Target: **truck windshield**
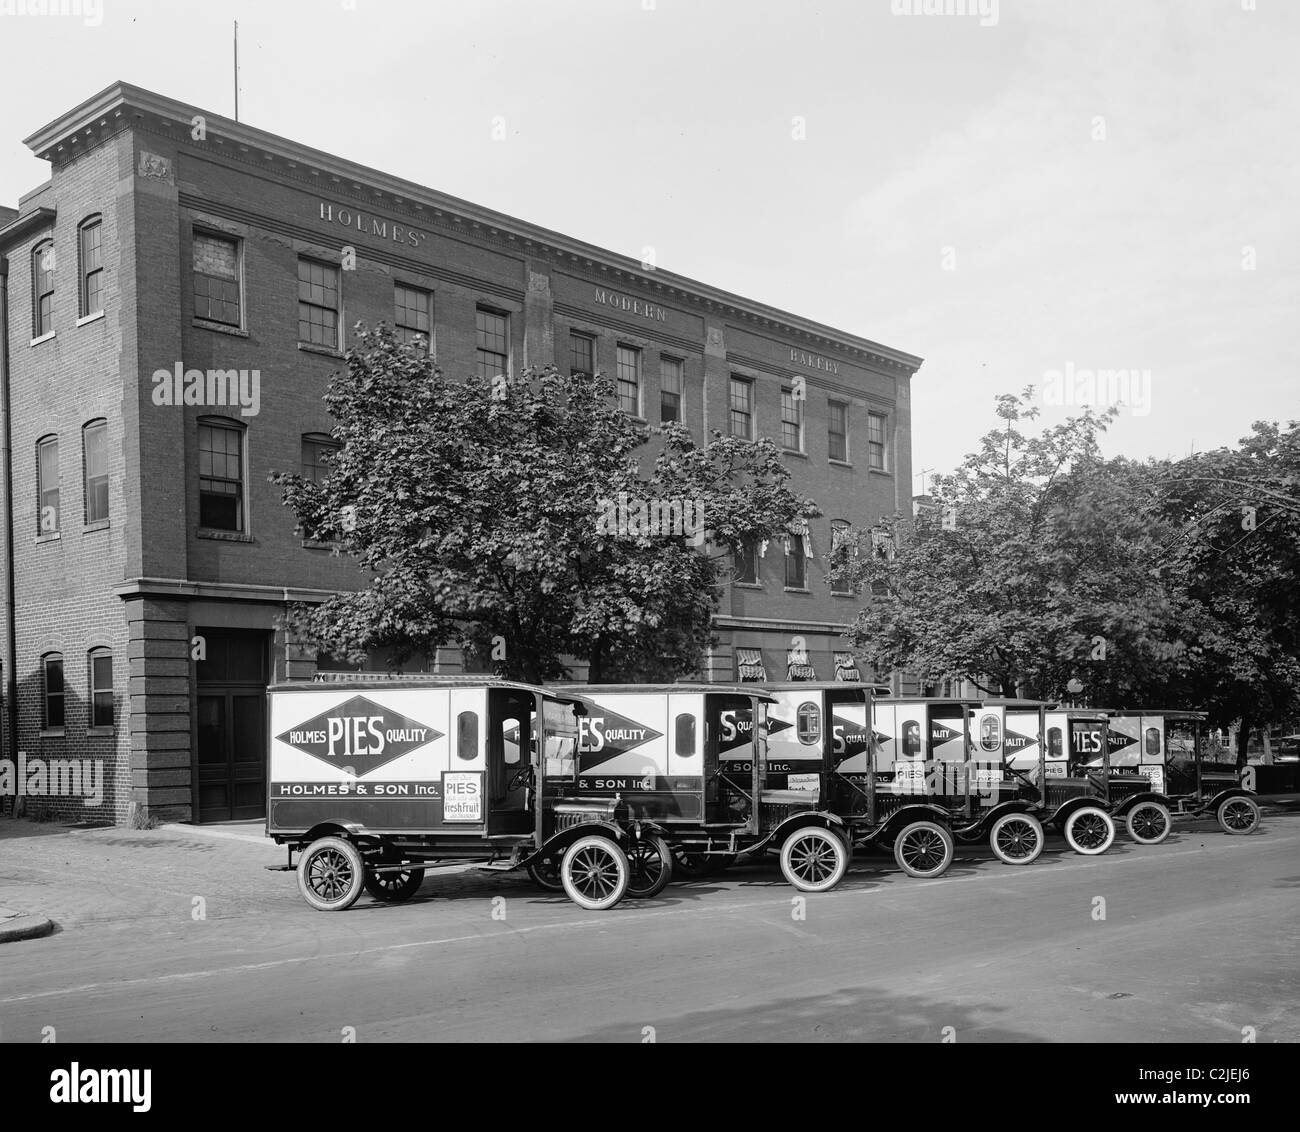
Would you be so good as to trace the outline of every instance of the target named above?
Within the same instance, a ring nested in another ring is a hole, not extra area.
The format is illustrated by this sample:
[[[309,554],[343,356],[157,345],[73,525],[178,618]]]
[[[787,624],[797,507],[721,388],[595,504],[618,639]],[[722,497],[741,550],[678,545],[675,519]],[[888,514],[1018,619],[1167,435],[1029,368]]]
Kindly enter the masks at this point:
[[[576,772],[576,759],[579,731],[575,705],[555,700],[543,698],[543,726],[542,733],[545,764],[545,774],[547,778],[565,777],[572,778]]]

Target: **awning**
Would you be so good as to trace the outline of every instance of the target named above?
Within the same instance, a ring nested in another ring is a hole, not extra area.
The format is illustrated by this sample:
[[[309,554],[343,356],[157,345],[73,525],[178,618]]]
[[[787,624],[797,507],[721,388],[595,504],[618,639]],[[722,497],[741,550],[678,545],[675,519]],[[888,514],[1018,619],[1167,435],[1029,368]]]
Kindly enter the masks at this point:
[[[835,652],[834,656],[835,668],[835,681],[840,682],[861,682],[861,674],[855,663],[855,659],[851,653],[845,652]]]
[[[753,648],[736,648],[736,654],[737,672],[738,680],[742,682],[757,681],[767,681],[767,676],[763,662],[761,649]]]
[[[806,647],[794,647],[788,650],[787,660],[788,664],[787,679],[791,681],[805,681],[817,679],[815,669],[809,661]]]

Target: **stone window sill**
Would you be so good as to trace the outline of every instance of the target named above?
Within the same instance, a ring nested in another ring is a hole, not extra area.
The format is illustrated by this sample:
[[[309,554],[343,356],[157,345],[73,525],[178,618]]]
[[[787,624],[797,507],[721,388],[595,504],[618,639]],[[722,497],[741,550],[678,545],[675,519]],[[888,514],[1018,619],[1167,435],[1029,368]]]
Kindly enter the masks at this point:
[[[760,591],[764,588],[761,583],[749,582],[733,582],[733,587],[749,590]]]
[[[98,531],[109,529],[111,525],[111,521],[107,519],[86,523],[83,529],[83,535]]]
[[[832,458],[828,458],[828,463],[833,466],[852,468],[853,466],[852,462]]]
[[[56,542],[61,540],[61,532],[56,531],[54,532],[49,532],[37,535],[34,541],[38,544]]]
[[[54,339],[56,335],[56,331],[50,331],[45,334],[35,338],[31,339],[29,345],[34,347],[50,340]]]
[[[80,327],[101,320],[105,318],[105,310],[100,310],[76,319],[75,327]]]
[[[342,543],[334,541],[303,538],[301,541],[301,547],[305,549],[333,550],[342,548]]]
[[[43,739],[52,738],[65,738],[65,728],[44,728],[39,731],[39,737]]]
[[[344,355],[339,349],[300,341],[298,344],[298,349],[303,352],[311,353],[340,360],[344,360]]]
[[[222,323],[197,317],[193,317],[192,323],[194,327],[228,335],[246,338],[250,336],[248,330],[230,324]]]
[[[114,726],[96,726],[87,728],[86,735],[93,738],[100,737],[106,737],[110,738],[115,736],[116,732]]]
[[[795,449],[782,448],[782,455],[807,460],[809,456],[805,452]]]
[[[793,587],[785,586],[782,591],[786,593],[807,594],[811,594],[811,591],[805,587]]]
[[[247,543],[253,544],[254,540],[251,535],[243,532],[239,532],[200,528],[196,532],[196,537],[202,539]]]

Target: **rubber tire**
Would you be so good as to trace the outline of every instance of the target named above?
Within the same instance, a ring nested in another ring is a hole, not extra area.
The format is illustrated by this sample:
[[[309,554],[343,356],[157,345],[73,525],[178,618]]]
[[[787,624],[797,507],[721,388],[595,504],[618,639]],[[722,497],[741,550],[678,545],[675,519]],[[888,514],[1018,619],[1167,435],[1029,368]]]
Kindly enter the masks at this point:
[[[1130,838],[1142,845],[1157,845],[1167,839],[1172,829],[1172,818],[1169,809],[1160,803],[1150,801],[1143,801],[1134,806],[1126,816],[1126,828]],[[1144,810],[1149,811],[1159,811],[1150,817],[1141,819],[1141,825],[1136,817]],[[1152,822],[1163,822],[1155,826],[1158,832],[1153,836],[1150,832]]]
[[[819,826],[806,826],[795,831],[785,839],[780,852],[780,866],[786,881],[800,891],[814,893],[828,891],[838,884],[847,870],[850,854],[843,838],[832,830]],[[800,868],[807,868],[810,864],[817,874],[811,879],[799,872]],[[824,862],[829,860],[829,871],[824,871]],[[808,854],[814,855],[810,862]]]
[[[350,841],[339,837],[329,836],[317,840],[300,854],[297,870],[298,885],[301,894],[309,905],[320,911],[342,911],[352,906],[359,897],[364,888],[366,871],[360,851]],[[345,870],[343,878],[344,883],[337,896],[329,898],[320,895],[313,890],[307,878],[317,858],[327,854],[334,856],[333,867]]]
[[[559,863],[550,858],[546,858],[530,864],[526,867],[527,874],[536,886],[544,891],[551,892],[565,892],[561,878]]]
[[[1064,831],[1065,838],[1071,849],[1080,854],[1092,856],[1102,854],[1113,844],[1116,833],[1114,821],[1106,811],[1094,806],[1083,806],[1071,813],[1064,823]],[[1103,843],[1097,846],[1085,846],[1078,841],[1075,831],[1080,819],[1086,815],[1092,817],[1100,816],[1104,821],[1106,835]]]
[[[662,837],[655,835],[644,835],[639,839],[635,839],[631,842],[628,856],[631,873],[627,894],[629,898],[647,899],[659,894],[671,880],[673,871],[673,854],[668,844]],[[647,848],[660,863],[660,867],[654,878],[647,884],[641,887],[639,882],[643,879],[641,871],[642,867],[639,858],[644,856]]]
[[[425,869],[413,867],[400,873],[387,872],[382,874],[367,870],[364,882],[365,890],[376,900],[385,903],[400,903],[410,898],[422,885],[425,875]]]
[[[1010,865],[1027,865],[1038,859],[1043,851],[1045,843],[1045,835],[1042,825],[1033,815],[1025,813],[1011,813],[999,818],[994,824],[989,835],[990,847],[999,860]],[[1027,825],[1032,834],[1021,834],[1021,837],[1034,836],[1035,842],[1029,851],[1018,856],[999,846],[999,836],[1010,825]]]
[[[1258,804],[1252,799],[1239,795],[1225,799],[1216,810],[1216,819],[1222,830],[1228,835],[1246,835],[1254,832],[1260,824],[1261,814]],[[1243,804],[1248,807],[1251,815],[1251,824],[1245,828],[1232,828],[1225,820],[1224,816],[1226,809],[1239,807]]]
[[[936,822],[924,821],[916,821],[906,826],[894,840],[894,852],[895,860],[900,869],[908,875],[922,879],[930,879],[942,875],[952,863],[955,855],[955,841],[950,831]],[[940,863],[927,869],[918,867],[906,857],[907,844],[912,836],[920,833],[927,833],[932,838],[937,835],[944,849],[943,857]]]
[[[610,838],[597,834],[591,834],[578,838],[565,852],[560,871],[565,894],[579,907],[592,911],[603,911],[613,907],[627,894],[632,870],[623,849]],[[578,870],[588,866],[599,869],[606,874],[608,889],[591,896],[589,888],[580,887],[580,882],[590,885],[588,878],[577,876]]]

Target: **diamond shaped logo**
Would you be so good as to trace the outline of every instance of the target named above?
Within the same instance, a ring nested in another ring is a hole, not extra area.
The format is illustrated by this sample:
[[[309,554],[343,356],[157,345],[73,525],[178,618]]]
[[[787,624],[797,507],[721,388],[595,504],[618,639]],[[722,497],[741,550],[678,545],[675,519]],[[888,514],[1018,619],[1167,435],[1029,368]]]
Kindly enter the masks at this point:
[[[359,694],[346,701],[278,735],[277,740],[341,770],[347,768],[358,778],[442,737],[442,732]]]

